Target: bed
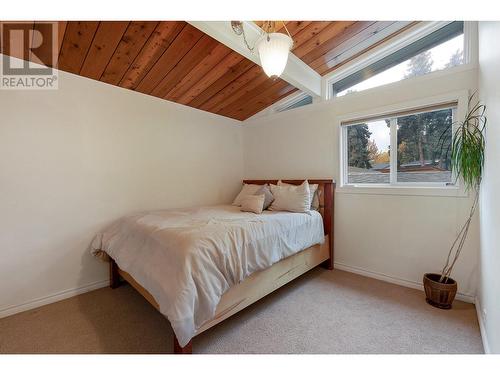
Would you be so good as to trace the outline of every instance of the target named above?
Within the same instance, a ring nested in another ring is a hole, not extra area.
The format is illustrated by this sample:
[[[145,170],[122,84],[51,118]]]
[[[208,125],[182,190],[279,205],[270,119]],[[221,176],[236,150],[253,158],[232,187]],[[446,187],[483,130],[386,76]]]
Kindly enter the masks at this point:
[[[318,210],[305,213],[294,213],[279,211],[265,211],[261,214],[242,212],[236,207],[227,205],[200,207],[178,210],[163,210],[138,213],[119,219],[96,237],[92,244],[92,254],[110,260],[110,287],[117,288],[123,278],[169,320],[174,331],[174,353],[192,353],[192,338],[219,323],[316,266],[321,265],[328,269],[333,269],[333,228],[334,180],[308,180],[312,184],[318,184]],[[244,183],[261,185],[269,183],[277,184],[277,180],[245,180]],[[300,185],[304,180],[282,180],[288,184]]]

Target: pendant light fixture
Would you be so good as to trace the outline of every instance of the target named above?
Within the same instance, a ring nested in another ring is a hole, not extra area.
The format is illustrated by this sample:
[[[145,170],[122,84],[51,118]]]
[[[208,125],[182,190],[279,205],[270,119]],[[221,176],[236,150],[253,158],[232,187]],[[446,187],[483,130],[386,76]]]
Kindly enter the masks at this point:
[[[238,35],[242,35],[247,48],[252,52],[256,47],[261,64],[264,71],[270,78],[275,79],[279,77],[283,72],[287,64],[289,53],[293,45],[293,41],[288,31],[284,22],[282,22],[287,34],[276,32],[276,21],[265,21],[262,26],[263,32],[262,36],[257,40],[254,47],[250,47],[246,39],[243,27],[243,23],[239,21],[232,21],[231,25],[234,31]]]

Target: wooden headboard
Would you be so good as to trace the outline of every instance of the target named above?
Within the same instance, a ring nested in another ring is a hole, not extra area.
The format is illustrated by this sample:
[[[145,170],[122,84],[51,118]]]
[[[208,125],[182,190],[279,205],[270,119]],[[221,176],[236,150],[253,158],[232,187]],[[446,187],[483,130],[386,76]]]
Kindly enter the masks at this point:
[[[329,238],[330,254],[330,258],[329,263],[326,267],[333,270],[334,254],[334,243],[333,239],[334,229],[334,202],[335,182],[331,179],[308,179],[309,184],[318,184],[319,211],[323,218],[324,232]],[[259,185],[270,184],[277,184],[278,180],[243,180],[243,183],[248,184],[255,184]],[[287,180],[283,179],[282,182],[297,185],[303,184],[304,180]]]

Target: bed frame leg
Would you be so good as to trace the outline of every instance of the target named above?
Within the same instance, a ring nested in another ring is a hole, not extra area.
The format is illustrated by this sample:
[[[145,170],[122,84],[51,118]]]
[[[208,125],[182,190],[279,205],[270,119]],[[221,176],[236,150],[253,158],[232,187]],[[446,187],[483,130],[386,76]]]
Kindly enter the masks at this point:
[[[118,272],[118,267],[116,263],[113,259],[110,259],[110,266],[109,264],[110,270],[110,286],[113,290],[114,289],[120,286],[120,276]]]
[[[174,354],[192,354],[192,340],[190,340],[188,344],[182,348],[179,344],[176,336],[174,334]]]
[[[321,262],[321,267],[322,267],[328,270],[333,270],[334,268],[333,262],[331,258],[328,259],[322,263]]]

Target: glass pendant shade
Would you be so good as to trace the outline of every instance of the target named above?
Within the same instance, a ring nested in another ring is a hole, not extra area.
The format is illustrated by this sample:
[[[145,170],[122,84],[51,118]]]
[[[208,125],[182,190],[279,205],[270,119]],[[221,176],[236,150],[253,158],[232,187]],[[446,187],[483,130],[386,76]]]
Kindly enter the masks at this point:
[[[288,35],[281,33],[270,33],[264,35],[257,41],[256,45],[263,70],[270,78],[278,78],[283,72],[287,63],[289,52],[293,44],[292,40]]]

